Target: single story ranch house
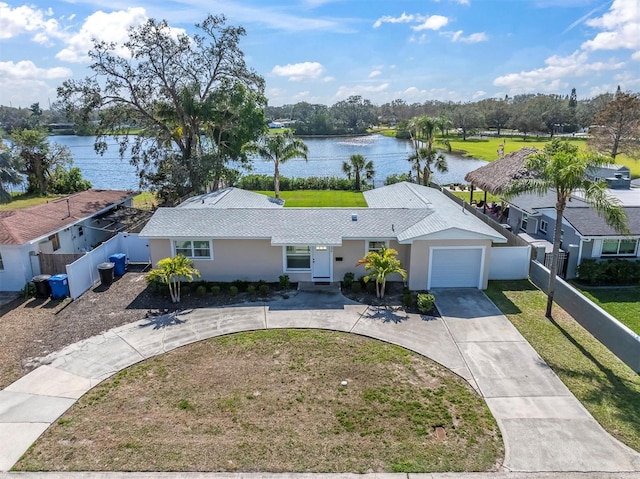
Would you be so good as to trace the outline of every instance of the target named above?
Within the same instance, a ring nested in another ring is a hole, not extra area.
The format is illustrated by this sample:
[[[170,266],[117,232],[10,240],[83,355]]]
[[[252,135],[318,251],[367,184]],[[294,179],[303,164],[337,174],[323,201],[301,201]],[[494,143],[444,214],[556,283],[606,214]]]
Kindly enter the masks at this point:
[[[181,254],[191,258],[204,279],[211,281],[256,280],[277,281],[280,275],[287,274],[293,282],[307,281],[322,282],[340,281],[346,272],[353,272],[357,277],[365,274],[364,267],[356,267],[356,262],[368,252],[384,246],[398,250],[398,257],[408,274],[407,282],[410,289],[421,290],[442,287],[461,287],[486,288],[489,274],[492,249],[511,249],[491,247],[504,245],[507,241],[503,235],[448,198],[438,189],[403,182],[364,192],[367,208],[283,208],[282,202],[266,196],[234,188],[230,188],[189,199],[177,207],[158,209],[140,233],[141,237],[148,238],[151,257],[154,264],[163,258]],[[525,260],[516,277],[527,277],[528,260],[524,254]]]

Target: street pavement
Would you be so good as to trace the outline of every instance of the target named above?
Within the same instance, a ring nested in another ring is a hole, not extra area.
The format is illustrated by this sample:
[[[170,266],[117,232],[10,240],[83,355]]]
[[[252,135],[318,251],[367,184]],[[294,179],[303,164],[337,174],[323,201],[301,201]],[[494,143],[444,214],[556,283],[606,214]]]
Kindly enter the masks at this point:
[[[474,478],[547,479],[579,477],[583,479],[640,477],[640,455],[610,436],[593,418],[482,291],[470,289],[435,290],[436,304],[443,318],[433,318],[406,313],[400,309],[361,305],[329,291],[293,293],[288,299],[281,298],[267,303],[250,303],[229,307],[197,309],[150,318],[116,328],[68,347],[41,359],[41,366],[0,392],[0,471],[8,471],[38,437],[80,397],[98,383],[130,365],[181,346],[212,337],[244,331],[281,328],[314,328],[344,331],[374,338],[402,346],[437,361],[469,382],[485,399],[501,430],[505,446],[505,459],[501,473],[452,475],[442,474],[370,474],[370,478]],[[289,478],[349,478],[356,475],[237,474],[161,473],[84,473],[4,474],[0,473],[0,479],[7,477],[58,479],[64,477],[83,479],[87,477],[144,479],[151,478]]]

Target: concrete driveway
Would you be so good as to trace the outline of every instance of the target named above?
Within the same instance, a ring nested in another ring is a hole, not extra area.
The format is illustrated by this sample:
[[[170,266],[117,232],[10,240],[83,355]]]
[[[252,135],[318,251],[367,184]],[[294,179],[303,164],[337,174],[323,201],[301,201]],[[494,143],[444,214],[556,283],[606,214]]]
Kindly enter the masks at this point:
[[[68,347],[43,359],[40,367],[0,392],[0,471],[7,471],[40,435],[81,396],[95,385],[122,369],[143,360],[195,341],[242,331],[279,328],[320,328],[356,333],[403,346],[439,362],[464,378],[485,398],[502,431],[506,452],[504,467],[505,471],[640,471],[640,455],[617,441],[602,429],[508,321],[481,291],[465,290],[436,290],[436,302],[443,319],[427,318],[392,308],[371,307],[350,301],[339,294],[300,292],[289,298],[265,303],[250,303],[233,307],[196,309],[176,315],[161,316],[125,325]]]

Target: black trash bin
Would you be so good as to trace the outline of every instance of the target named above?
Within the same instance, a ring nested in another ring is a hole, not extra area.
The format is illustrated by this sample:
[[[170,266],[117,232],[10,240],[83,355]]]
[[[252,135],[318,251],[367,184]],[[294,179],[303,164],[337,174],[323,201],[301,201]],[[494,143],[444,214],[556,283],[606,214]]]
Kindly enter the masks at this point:
[[[101,283],[102,285],[107,286],[111,285],[113,281],[114,277],[114,270],[115,264],[111,262],[104,262],[97,265],[99,271]]]
[[[51,289],[49,281],[52,275],[42,274],[33,277],[32,280],[35,286],[36,292],[36,298],[48,298],[51,294]]]

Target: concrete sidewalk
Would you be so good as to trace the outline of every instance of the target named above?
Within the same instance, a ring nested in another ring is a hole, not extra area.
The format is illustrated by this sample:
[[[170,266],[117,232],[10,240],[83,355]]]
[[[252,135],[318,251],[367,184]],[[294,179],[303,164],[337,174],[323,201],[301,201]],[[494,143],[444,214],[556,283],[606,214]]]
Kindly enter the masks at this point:
[[[279,328],[314,328],[344,331],[379,339],[405,347],[437,361],[463,377],[484,396],[502,431],[506,453],[504,467],[505,471],[640,471],[640,455],[618,442],[602,429],[508,321],[482,292],[474,290],[443,290],[436,292],[437,304],[443,319],[432,319],[405,313],[400,309],[369,307],[349,300],[338,294],[300,292],[287,299],[281,299],[264,304],[255,303],[223,308],[205,308],[152,318],[123,326],[72,345],[43,359],[43,365],[0,392],[0,471],[7,471],[40,435],[82,395],[101,381],[130,365],[189,343],[217,336],[243,331]],[[204,475],[175,474],[165,477],[216,477]],[[91,477],[127,477],[127,475],[101,475],[92,473]],[[430,478],[472,476],[423,475]],[[371,477],[408,477],[402,475],[371,475]],[[240,477],[233,474],[221,474],[217,477]],[[297,477],[284,474],[273,477]],[[155,473],[145,477],[162,477]]]

